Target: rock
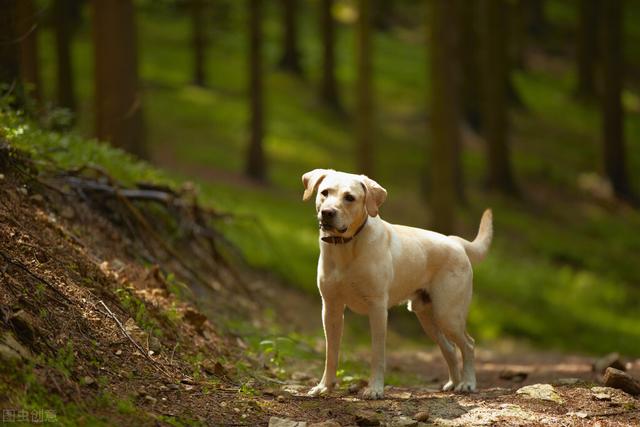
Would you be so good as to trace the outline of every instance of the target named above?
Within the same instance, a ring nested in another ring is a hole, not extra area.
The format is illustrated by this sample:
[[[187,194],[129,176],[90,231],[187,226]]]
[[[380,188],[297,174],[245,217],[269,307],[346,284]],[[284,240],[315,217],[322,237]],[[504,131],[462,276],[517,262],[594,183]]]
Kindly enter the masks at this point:
[[[149,395],[145,395],[143,399],[153,405],[155,405],[157,403],[157,399]]]
[[[509,380],[516,382],[520,382],[524,381],[527,377],[528,373],[521,371],[516,371],[509,369],[505,369],[500,372],[499,377],[500,379]]]
[[[162,345],[159,339],[155,336],[150,336],[149,339],[149,349],[155,353],[158,354],[160,353],[162,349]]]
[[[167,387],[171,390],[178,390],[180,388],[178,384],[173,383],[169,383],[168,385],[167,383]]]
[[[414,419],[419,422],[425,422],[429,420],[430,415],[428,411],[420,411],[415,414],[413,418]]]
[[[97,386],[95,379],[90,376],[87,375],[87,376],[82,377],[81,382],[83,385],[88,386]]]
[[[341,427],[341,425],[337,422],[332,420],[328,420],[322,422],[309,424],[308,427]]]
[[[36,334],[35,331],[35,327],[37,320],[32,316],[23,310],[18,310],[9,318],[9,322],[12,327],[17,335],[18,339],[25,343],[30,344],[34,342]]]
[[[553,386],[549,384],[535,384],[527,386],[521,388],[516,391],[516,394],[519,394],[527,396],[531,398],[555,402],[558,403],[563,403],[562,399]]]
[[[0,358],[7,360],[18,360],[22,359],[29,360],[33,357],[29,349],[24,346],[14,338],[13,334],[9,332],[5,332],[0,338]]]
[[[276,397],[276,399],[277,401],[282,403],[283,402],[284,402],[288,399],[283,395],[281,394]]]
[[[269,420],[268,427],[307,427],[307,423],[303,421],[298,421],[282,418],[272,416]]]
[[[361,427],[370,426],[380,426],[380,420],[378,419],[378,415],[374,412],[367,412],[363,411],[355,414],[355,421],[357,425]]]
[[[44,203],[44,198],[42,195],[38,194],[33,194],[35,195],[30,196],[30,200],[36,204],[41,205]]]
[[[348,392],[351,394],[356,394],[360,392],[363,388],[367,386],[367,381],[362,379],[360,379],[350,384],[348,388]]]
[[[592,368],[595,373],[603,374],[607,368],[611,367],[622,371],[626,370],[625,364],[621,361],[619,353],[610,353],[602,357],[594,362]]]
[[[611,367],[608,367],[605,372],[604,377],[604,383],[606,386],[622,390],[632,395],[640,395],[640,382],[625,372]]]
[[[404,416],[400,416],[391,420],[388,424],[389,427],[417,427],[419,422],[416,420]]]
[[[607,401],[611,400],[611,393],[612,389],[608,387],[591,387],[591,391],[593,394],[593,398],[596,400],[602,400]]]

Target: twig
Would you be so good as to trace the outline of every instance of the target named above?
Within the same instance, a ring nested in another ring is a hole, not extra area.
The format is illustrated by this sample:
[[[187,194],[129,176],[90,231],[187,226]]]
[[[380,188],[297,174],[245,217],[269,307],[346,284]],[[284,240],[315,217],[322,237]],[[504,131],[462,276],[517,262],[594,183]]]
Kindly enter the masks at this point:
[[[109,316],[114,320],[121,331],[125,336],[143,356],[151,362],[154,366],[158,368],[167,375],[169,374],[159,363],[149,356],[149,355],[131,336],[126,330],[120,321],[117,317],[107,306],[101,299],[98,303],[102,305],[107,312]]]
[[[29,270],[26,266],[19,262],[14,260],[4,252],[0,250],[0,255],[10,264],[18,268],[37,280],[38,280],[46,285],[51,289],[58,295],[64,299],[69,305],[74,303],[62,292],[55,286],[43,278]]]

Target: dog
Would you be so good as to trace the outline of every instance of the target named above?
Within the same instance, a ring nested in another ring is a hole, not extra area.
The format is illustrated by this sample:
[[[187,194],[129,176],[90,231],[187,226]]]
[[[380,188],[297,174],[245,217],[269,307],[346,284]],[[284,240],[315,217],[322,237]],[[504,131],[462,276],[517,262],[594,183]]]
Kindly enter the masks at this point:
[[[426,334],[437,343],[448,366],[449,379],[442,389],[446,391],[473,392],[476,388],[474,361],[474,339],[466,332],[466,321],[472,294],[473,263],[482,260],[488,251],[493,236],[492,213],[488,208],[483,214],[477,236],[472,242],[456,236],[447,236],[431,231],[388,223],[380,218],[379,211],[387,196],[387,191],[375,181],[364,175],[358,175],[326,169],[315,169],[301,176],[304,187],[303,201],[308,201],[317,191],[316,202],[317,219],[320,227],[320,253],[317,272],[317,283],[322,299],[322,319],[326,343],[324,374],[319,383],[308,392],[311,397],[329,393],[335,385],[340,343],[343,329],[343,314],[346,307],[359,314],[368,315],[371,333],[372,353],[370,379],[361,396],[366,399],[380,399],[384,394],[385,348],[388,308],[408,301],[408,309],[415,313]],[[458,367],[456,347],[460,349],[462,357],[462,371]]]

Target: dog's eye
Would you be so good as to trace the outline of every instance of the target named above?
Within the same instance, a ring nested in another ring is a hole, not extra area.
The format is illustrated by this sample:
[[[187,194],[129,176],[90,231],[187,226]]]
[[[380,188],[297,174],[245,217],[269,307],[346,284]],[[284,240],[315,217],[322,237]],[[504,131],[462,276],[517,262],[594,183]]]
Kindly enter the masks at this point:
[[[327,197],[328,195],[328,190],[326,189],[322,191],[321,194],[323,197]]]
[[[350,194],[346,194],[344,197],[344,200],[348,201],[346,202],[351,202],[355,201],[355,197],[354,196]]]

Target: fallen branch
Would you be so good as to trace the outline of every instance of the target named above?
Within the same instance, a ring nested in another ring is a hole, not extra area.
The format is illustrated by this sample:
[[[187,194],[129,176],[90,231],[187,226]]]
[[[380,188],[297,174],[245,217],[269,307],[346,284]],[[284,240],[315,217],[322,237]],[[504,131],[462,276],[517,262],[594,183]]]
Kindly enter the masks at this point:
[[[113,319],[123,334],[134,346],[145,358],[151,362],[153,366],[157,368],[166,375],[170,376],[170,374],[164,369],[162,365],[152,358],[133,338],[126,330],[120,321],[117,317],[108,307],[102,300],[98,301],[98,302],[106,311],[109,317]]]
[[[34,273],[27,267],[18,261],[14,260],[7,254],[0,250],[0,255],[4,258],[6,262],[21,270],[26,273],[33,278],[43,283],[52,290],[59,296],[65,300],[69,305],[74,303],[61,291],[55,286],[51,283],[45,279]]]

